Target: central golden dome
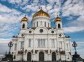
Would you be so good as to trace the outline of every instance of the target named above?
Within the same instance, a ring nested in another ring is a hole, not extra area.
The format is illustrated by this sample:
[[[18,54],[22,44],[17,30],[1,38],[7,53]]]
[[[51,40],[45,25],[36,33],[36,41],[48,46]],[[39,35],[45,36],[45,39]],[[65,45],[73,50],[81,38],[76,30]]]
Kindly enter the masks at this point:
[[[41,9],[33,15],[33,18],[39,16],[43,16],[50,17],[48,13],[45,12]]]

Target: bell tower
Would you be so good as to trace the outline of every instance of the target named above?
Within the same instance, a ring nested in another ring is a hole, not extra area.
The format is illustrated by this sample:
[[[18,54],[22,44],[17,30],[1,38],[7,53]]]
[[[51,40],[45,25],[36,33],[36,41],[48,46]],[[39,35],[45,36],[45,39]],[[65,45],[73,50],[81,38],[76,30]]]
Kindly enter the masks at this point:
[[[56,22],[56,28],[58,29],[62,29],[62,22],[60,17],[58,15],[55,20]]]
[[[24,16],[21,21],[21,29],[27,29],[27,24],[28,18],[25,16]]]

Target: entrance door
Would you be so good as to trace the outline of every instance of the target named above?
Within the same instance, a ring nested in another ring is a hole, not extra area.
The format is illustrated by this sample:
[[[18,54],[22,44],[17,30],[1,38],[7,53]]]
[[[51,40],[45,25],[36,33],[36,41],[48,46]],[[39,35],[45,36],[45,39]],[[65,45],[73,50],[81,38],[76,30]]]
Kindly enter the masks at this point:
[[[31,52],[28,52],[27,57],[27,61],[31,61]]]
[[[52,54],[52,61],[56,61],[56,53],[54,51]]]
[[[45,53],[41,52],[39,54],[39,61],[44,61],[44,54]]]

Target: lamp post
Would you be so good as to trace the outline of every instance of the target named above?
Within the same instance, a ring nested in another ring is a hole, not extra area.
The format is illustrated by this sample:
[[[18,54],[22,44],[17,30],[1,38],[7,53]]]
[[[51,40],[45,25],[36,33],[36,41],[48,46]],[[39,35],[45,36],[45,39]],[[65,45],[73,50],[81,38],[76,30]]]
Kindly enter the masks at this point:
[[[8,56],[7,59],[8,57],[8,62],[11,62],[13,58],[11,52],[11,48],[13,45],[14,44],[10,41],[8,44],[9,50]]]
[[[10,41],[8,44],[9,50],[9,55],[11,51],[11,48],[13,45],[14,44]]]
[[[77,48],[77,43],[74,41],[72,45],[74,47],[75,53],[77,53],[76,46]]]
[[[77,43],[74,41],[72,45],[74,47],[75,53],[74,55],[76,56],[77,55],[77,49],[76,51]],[[76,62],[76,57],[74,58],[74,62]]]

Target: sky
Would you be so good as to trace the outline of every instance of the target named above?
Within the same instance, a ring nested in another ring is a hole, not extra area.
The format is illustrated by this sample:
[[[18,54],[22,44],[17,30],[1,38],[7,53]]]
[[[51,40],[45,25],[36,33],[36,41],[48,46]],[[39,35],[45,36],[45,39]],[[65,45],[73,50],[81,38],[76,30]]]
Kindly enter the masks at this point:
[[[28,27],[31,27],[31,22],[33,14],[39,10],[39,7],[42,7],[43,10],[49,14],[51,18],[50,17],[50,21],[52,25],[52,27],[55,27],[54,21],[57,16],[57,13],[62,19],[64,32],[65,34],[70,36],[71,38],[71,42],[76,41],[78,45],[77,48],[78,52],[81,56],[82,57],[84,58],[84,47],[83,49],[84,45],[84,0],[0,0],[0,49],[3,49],[1,50],[3,51],[0,50],[0,54],[4,54],[7,50],[8,52],[8,49],[7,44],[10,40],[11,42],[12,36],[17,35],[18,35],[18,34],[20,30],[20,22],[23,16],[24,18],[25,14],[28,18]]]

